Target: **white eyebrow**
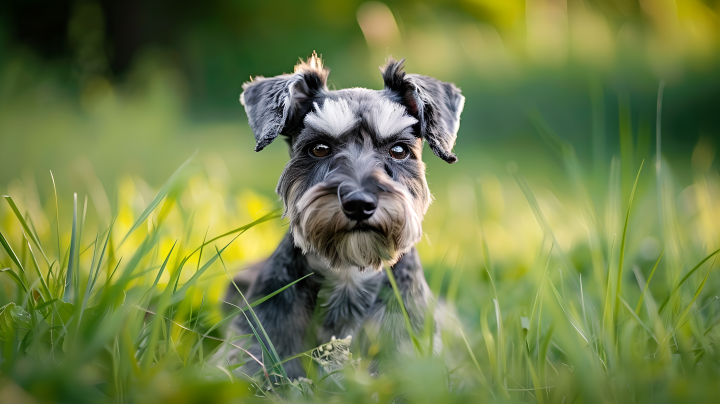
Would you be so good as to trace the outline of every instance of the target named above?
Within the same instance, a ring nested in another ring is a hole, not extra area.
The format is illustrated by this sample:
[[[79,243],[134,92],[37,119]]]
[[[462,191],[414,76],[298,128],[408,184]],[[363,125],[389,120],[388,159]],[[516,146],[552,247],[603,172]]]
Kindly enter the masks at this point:
[[[339,136],[346,132],[355,126],[360,120],[350,107],[347,101],[343,99],[335,100],[327,99],[324,103],[322,108],[319,108],[317,103],[314,103],[315,111],[308,113],[304,120],[305,125],[310,126],[317,130],[332,136]]]
[[[379,138],[386,138],[398,134],[408,127],[418,123],[417,119],[407,114],[406,109],[400,104],[384,99],[383,99],[373,106],[372,110],[368,117],[368,122],[370,126]]]

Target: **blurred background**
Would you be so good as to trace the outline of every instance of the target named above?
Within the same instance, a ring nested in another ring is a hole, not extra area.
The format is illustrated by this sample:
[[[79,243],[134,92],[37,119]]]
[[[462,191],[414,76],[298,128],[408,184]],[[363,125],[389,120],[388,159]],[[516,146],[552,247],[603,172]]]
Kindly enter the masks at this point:
[[[662,250],[666,253],[652,287],[657,296],[665,296],[682,272],[716,249],[720,240],[720,178],[715,153],[720,142],[720,0],[560,0],[296,1],[76,0],[6,0],[0,3],[0,193],[12,196],[51,258],[67,264],[74,191],[78,194],[78,214],[87,231],[79,233],[82,268],[90,264],[95,237],[117,216],[104,278],[123,255],[130,256],[154,226],[165,219],[158,246],[141,264],[149,275],[179,238],[176,263],[202,241],[243,225],[280,207],[274,187],[288,157],[285,143],[279,140],[258,154],[239,99],[242,83],[257,75],[272,76],[291,71],[298,60],[317,51],[331,70],[328,86],[382,88],[379,68],[388,56],[406,59],[406,70],[455,83],[467,98],[455,149],[460,161],[450,166],[425,150],[430,188],[436,198],[427,215],[419,249],[432,290],[457,305],[474,344],[480,344],[477,318],[493,296],[487,274],[494,276],[503,312],[526,320],[547,261],[559,285],[582,274],[595,305],[605,294],[605,282],[618,282],[605,270],[616,263],[620,233],[635,177],[644,161],[628,229],[626,259],[641,283]],[[288,227],[281,221],[270,221],[252,229],[223,254],[233,272],[271,253]],[[213,314],[202,320],[206,329],[220,318],[217,300],[228,283],[223,268],[215,263],[200,287],[191,289],[192,304],[214,303]],[[169,176],[193,154],[192,166],[182,173],[183,188],[167,197],[169,212],[142,215]],[[0,202],[0,228],[26,264],[31,260],[23,243],[23,231],[8,203]],[[0,304],[22,295],[6,277],[0,278]],[[631,270],[625,269],[626,297],[634,302],[640,293]],[[709,278],[705,302],[720,290],[720,277],[715,270]],[[140,227],[121,247],[117,242],[139,223]],[[658,97],[662,88],[662,115],[658,121]],[[709,322],[718,312],[714,305],[706,313]],[[170,278],[166,271],[158,286],[164,288]],[[180,282],[188,281],[193,271],[186,270]],[[700,285],[700,270],[690,281]],[[662,176],[655,163],[662,160]]]
[[[650,154],[655,132],[655,103],[659,80],[667,81],[663,120],[664,151],[688,153],[703,137],[716,144],[720,122],[717,111],[720,82],[718,71],[720,31],[720,2],[713,0],[533,0],[389,1],[385,3],[354,1],[168,1],[9,0],[0,5],[0,160],[0,184],[28,171],[43,174],[54,168],[58,182],[69,181],[79,160],[90,161],[102,181],[114,181],[118,172],[140,175],[153,182],[163,179],[194,150],[221,155],[233,175],[262,161],[281,160],[284,146],[276,145],[263,155],[249,156],[252,140],[238,99],[242,83],[256,75],[270,76],[291,71],[297,60],[318,51],[331,69],[330,86],[338,88],[357,86],[381,88],[378,69],[386,57],[406,58],[406,70],[455,82],[468,98],[456,150],[464,163],[487,150],[537,154],[537,135],[530,117],[538,112],[561,138],[571,143],[588,167],[605,166],[619,149],[619,109],[626,108],[627,129],[642,141],[640,153]],[[266,170],[280,170],[277,164],[266,164]]]
[[[120,200],[131,201],[127,221],[137,217],[166,178],[195,151],[202,166],[194,198],[208,202],[202,222],[221,232],[229,211],[239,223],[265,207],[278,205],[273,189],[287,157],[284,142],[277,142],[261,153],[252,152],[254,140],[238,98],[243,82],[256,75],[271,76],[291,71],[297,61],[317,50],[330,68],[330,88],[359,86],[381,89],[379,69],[386,57],[406,58],[406,70],[457,83],[467,100],[456,147],[460,162],[450,167],[426,151],[431,187],[441,208],[431,210],[426,230],[430,236],[454,225],[443,207],[489,219],[492,249],[514,261],[529,244],[507,236],[522,228],[520,239],[541,237],[530,211],[505,167],[512,160],[558,213],[558,220],[573,220],[562,210],[573,209],[561,196],[575,193],[555,146],[547,142],[548,135],[572,146],[591,193],[605,199],[613,156],[621,159],[623,205],[641,161],[656,156],[656,110],[659,82],[665,81],[662,120],[662,154],[674,167],[681,190],[693,181],[693,165],[700,172],[717,172],[713,156],[720,137],[720,23],[720,0],[519,0],[401,1],[375,2],[318,0],[299,2],[261,1],[119,1],[9,0],[0,7],[0,188],[39,212],[52,194],[51,169],[63,204],[70,210],[71,192],[91,195],[89,215],[108,223]],[[569,224],[565,239],[569,250],[583,227]],[[480,192],[481,212],[475,210],[475,194]],[[38,219],[37,227],[48,227],[50,221]],[[237,195],[238,201],[224,201],[227,194]],[[535,258],[527,251],[524,266]]]

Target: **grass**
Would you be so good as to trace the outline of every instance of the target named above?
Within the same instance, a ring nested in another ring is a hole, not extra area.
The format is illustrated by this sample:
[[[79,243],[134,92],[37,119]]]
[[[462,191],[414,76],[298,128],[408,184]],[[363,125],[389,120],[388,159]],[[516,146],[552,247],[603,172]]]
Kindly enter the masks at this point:
[[[548,403],[709,401],[716,397],[720,355],[714,346],[720,332],[718,254],[719,177],[708,170],[690,169],[692,182],[683,186],[666,161],[658,172],[642,171],[643,150],[632,143],[632,134],[623,132],[623,156],[607,166],[607,172],[587,174],[573,149],[535,115],[536,128],[560,168],[531,161],[496,170],[470,165],[453,175],[450,168],[430,163],[430,180],[436,199],[425,221],[426,238],[418,245],[430,286],[439,301],[432,314],[441,326],[442,350],[435,350],[431,323],[413,337],[417,353],[374,379],[365,371],[370,358],[351,356],[343,369],[329,369],[331,352],[345,352],[340,339],[299,355],[309,369],[308,379],[288,380],[282,364],[291,358],[279,358],[269,338],[260,358],[247,356],[244,360],[262,362],[263,370],[254,375],[241,374],[237,365],[219,360],[230,346],[241,347],[265,334],[261,324],[249,335],[229,335],[225,331],[229,321],[239,315],[254,316],[253,309],[291,285],[253,303],[244,300],[236,306],[222,300],[230,278],[274,249],[287,227],[279,217],[278,204],[251,189],[232,190],[209,168],[208,156],[194,156],[179,167],[155,193],[138,178],[120,180],[111,209],[102,210],[104,189],[89,189],[89,198],[55,187],[55,179],[49,172],[40,193],[28,185],[9,187],[0,214],[0,402],[370,402],[463,402],[488,400]]]

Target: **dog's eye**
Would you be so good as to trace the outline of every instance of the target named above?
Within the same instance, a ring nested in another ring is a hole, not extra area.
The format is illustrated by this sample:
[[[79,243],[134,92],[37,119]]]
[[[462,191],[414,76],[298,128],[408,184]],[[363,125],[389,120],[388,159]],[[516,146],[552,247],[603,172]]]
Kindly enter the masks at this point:
[[[324,157],[330,154],[331,149],[330,148],[330,147],[324,144],[320,143],[313,145],[310,149],[310,154],[316,157]]]
[[[409,152],[407,146],[406,146],[402,144],[397,144],[390,148],[390,153],[391,157],[398,160],[402,160],[406,158],[408,156]]]

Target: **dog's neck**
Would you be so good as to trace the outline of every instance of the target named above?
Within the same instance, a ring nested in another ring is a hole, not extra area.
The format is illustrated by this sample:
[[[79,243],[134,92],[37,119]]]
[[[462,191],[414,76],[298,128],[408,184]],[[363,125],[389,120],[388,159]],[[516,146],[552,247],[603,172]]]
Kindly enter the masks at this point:
[[[334,279],[341,280],[353,278],[360,278],[369,277],[377,273],[377,271],[369,270],[361,270],[361,268],[355,266],[351,266],[340,268],[331,268],[318,254],[311,252],[304,255],[310,269],[326,278],[336,280]]]
[[[309,253],[304,256],[309,269],[321,276],[322,280],[317,296],[322,324],[317,330],[318,342],[327,342],[334,336],[342,339],[347,335],[355,335],[377,295],[382,279],[382,272],[369,270],[361,271],[359,267],[332,268],[315,253]]]

